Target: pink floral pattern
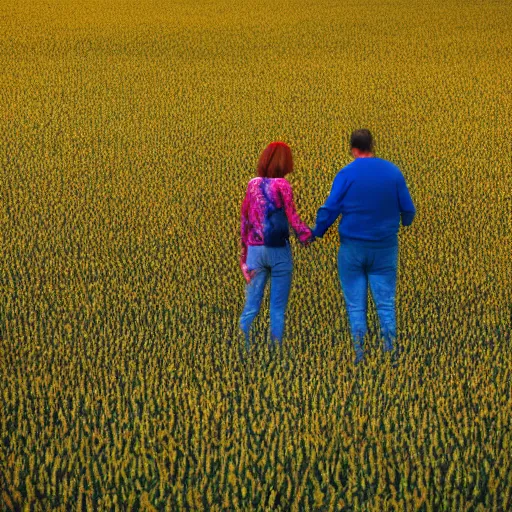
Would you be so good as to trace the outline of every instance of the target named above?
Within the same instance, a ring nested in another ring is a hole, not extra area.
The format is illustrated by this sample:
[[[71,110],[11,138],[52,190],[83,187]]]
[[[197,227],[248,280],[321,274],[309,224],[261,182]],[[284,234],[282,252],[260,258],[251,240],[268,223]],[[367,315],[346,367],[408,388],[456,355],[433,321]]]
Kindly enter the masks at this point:
[[[242,204],[241,213],[241,238],[242,252],[240,262],[243,270],[247,256],[247,246],[252,245],[284,245],[288,235],[288,226],[276,225],[270,221],[271,216],[284,212],[288,222],[295,232],[297,237],[301,243],[306,243],[311,237],[311,230],[299,217],[294,204],[292,188],[285,178],[262,178],[258,177],[251,180],[248,185],[246,194]]]

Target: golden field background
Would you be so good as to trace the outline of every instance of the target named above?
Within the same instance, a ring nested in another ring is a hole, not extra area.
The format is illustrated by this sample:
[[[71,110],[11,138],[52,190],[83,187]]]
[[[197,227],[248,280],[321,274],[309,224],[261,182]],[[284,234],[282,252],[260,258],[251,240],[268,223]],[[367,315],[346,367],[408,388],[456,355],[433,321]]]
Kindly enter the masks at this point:
[[[511,189],[511,48],[512,8],[506,1],[441,1],[254,1],[249,5],[223,1],[2,1],[0,5],[0,284],[0,510],[506,510],[512,508]],[[270,354],[266,346],[268,309],[257,320],[258,345],[248,359],[240,356],[237,324],[243,301],[243,280],[238,266],[239,206],[261,150],[272,140],[286,140],[294,152],[296,172],[290,177],[300,215],[311,225],[338,169],[349,162],[347,143],[351,130],[368,126],[376,136],[378,154],[400,165],[418,210],[414,226],[401,234],[397,322],[404,354],[397,369],[381,356],[372,307],[367,365],[356,371],[336,270],[337,229],[306,250],[294,244],[295,269],[283,355]]]

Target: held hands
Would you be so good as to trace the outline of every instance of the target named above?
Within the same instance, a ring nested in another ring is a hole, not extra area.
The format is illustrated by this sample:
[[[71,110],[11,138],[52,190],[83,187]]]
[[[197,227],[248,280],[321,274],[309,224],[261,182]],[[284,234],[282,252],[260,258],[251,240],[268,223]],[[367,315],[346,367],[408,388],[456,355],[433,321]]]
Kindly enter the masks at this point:
[[[311,234],[308,238],[300,242],[303,247],[308,247],[317,239]]]

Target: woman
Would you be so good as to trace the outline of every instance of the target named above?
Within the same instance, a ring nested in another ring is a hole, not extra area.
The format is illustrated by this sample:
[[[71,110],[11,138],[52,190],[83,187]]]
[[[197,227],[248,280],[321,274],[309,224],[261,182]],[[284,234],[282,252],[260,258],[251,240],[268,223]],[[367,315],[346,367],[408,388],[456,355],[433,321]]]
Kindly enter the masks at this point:
[[[250,348],[250,329],[253,321],[260,309],[266,283],[271,279],[270,298],[270,326],[273,345],[277,342],[281,347],[284,330],[285,315],[291,283],[293,266],[291,250],[289,242],[289,224],[293,228],[300,242],[306,246],[311,237],[311,231],[298,215],[295,208],[291,186],[284,177],[293,171],[293,160],[291,151],[288,145],[282,142],[273,142],[266,147],[259,159],[257,170],[258,176],[249,182],[241,210],[241,240],[242,250],[240,262],[242,271],[247,284],[246,289],[246,302],[240,318],[240,327],[245,336],[246,348]]]

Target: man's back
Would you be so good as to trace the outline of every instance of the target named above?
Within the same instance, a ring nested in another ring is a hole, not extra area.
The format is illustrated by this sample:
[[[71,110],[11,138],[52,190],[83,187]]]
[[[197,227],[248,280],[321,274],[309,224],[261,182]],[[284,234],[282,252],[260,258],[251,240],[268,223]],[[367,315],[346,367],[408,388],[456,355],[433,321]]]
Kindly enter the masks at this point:
[[[402,173],[393,163],[374,157],[371,158],[358,158],[344,168],[341,172],[346,190],[341,206],[342,219],[340,223],[339,231],[342,238],[349,238],[365,240],[384,241],[392,238],[396,239],[400,222],[400,213],[408,206],[414,211],[410,197],[404,192],[405,183]],[[403,201],[410,204],[401,205],[401,196]]]
[[[325,212],[321,212],[314,232],[315,236],[322,236],[328,228],[341,213],[342,217],[339,227],[339,232],[341,240],[347,239],[371,242],[383,246],[396,244],[401,215],[403,225],[409,225],[412,221],[415,210],[403,176],[399,168],[390,162],[376,157],[356,159],[341,170],[335,177],[329,198],[324,206]]]

